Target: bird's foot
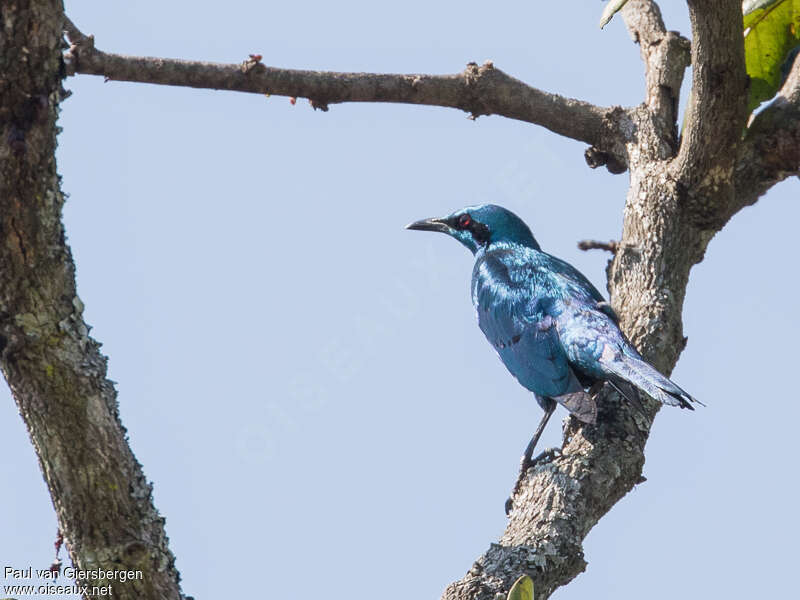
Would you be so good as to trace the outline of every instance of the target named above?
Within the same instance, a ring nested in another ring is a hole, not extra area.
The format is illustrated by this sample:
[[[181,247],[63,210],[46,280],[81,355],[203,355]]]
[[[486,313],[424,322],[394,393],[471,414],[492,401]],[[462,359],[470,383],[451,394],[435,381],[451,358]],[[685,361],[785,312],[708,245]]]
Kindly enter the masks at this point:
[[[505,514],[508,516],[513,508],[514,499],[519,492],[523,481],[527,474],[528,470],[540,462],[549,462],[561,455],[560,449],[556,448],[549,448],[529,460],[527,456],[523,456],[520,466],[520,471],[511,495],[505,502]]]

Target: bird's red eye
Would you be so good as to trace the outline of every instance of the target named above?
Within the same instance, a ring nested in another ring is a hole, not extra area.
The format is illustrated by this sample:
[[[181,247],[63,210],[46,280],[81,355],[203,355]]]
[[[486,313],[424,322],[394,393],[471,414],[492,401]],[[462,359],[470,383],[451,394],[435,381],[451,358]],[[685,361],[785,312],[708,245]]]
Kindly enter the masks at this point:
[[[459,217],[458,221],[458,225],[460,229],[465,229],[470,225],[472,221],[470,216],[467,214],[463,214]]]

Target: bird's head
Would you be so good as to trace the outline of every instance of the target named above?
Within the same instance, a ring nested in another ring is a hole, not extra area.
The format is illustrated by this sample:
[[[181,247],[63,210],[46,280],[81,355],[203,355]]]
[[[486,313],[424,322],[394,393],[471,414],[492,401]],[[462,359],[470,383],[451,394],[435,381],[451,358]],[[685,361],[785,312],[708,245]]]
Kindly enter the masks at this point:
[[[540,248],[527,225],[511,211],[496,205],[487,204],[464,208],[442,218],[432,218],[419,221],[407,225],[406,229],[443,232],[458,240],[474,253],[479,249],[498,242],[507,242],[520,244],[538,250]]]

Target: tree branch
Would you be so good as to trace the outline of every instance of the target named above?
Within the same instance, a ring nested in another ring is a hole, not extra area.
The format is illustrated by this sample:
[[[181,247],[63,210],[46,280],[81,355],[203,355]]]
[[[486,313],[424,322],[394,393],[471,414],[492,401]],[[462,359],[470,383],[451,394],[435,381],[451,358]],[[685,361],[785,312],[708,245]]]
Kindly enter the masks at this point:
[[[728,218],[746,206],[754,203],[775,184],[793,175],[800,176],[800,54],[795,60],[789,75],[775,99],[762,111],[756,116],[748,130],[737,157],[735,174],[736,196],[727,214]]]
[[[487,62],[480,66],[470,62],[462,73],[450,75],[346,73],[283,69],[264,65],[257,54],[241,64],[225,64],[111,54],[95,49],[93,38],[83,34],[69,21],[66,30],[72,46],[66,57],[69,73],[101,75],[110,80],[114,80],[307,98],[315,109],[326,111],[331,104],[347,102],[388,102],[457,108],[469,113],[472,118],[493,114],[543,126],[553,132],[610,151],[618,149],[620,143],[615,110],[545,92],[517,80]]]
[[[658,4],[650,0],[630,0],[622,10],[623,19],[635,42],[640,45],[641,56],[645,66],[646,104],[672,131],[677,146],[677,137],[676,124],[681,87],[685,71],[690,61],[690,42],[676,32],[666,31]]]
[[[733,196],[732,180],[736,151],[746,120],[746,103],[748,84],[744,59],[741,0],[688,0],[693,35],[692,46],[693,86],[687,110],[679,153],[671,169],[673,176],[687,191],[687,201],[698,225],[717,231],[724,223],[720,216],[728,207]]]
[[[734,190],[734,161],[745,119],[746,93],[740,6],[736,0],[693,2],[692,20],[696,38],[693,48],[694,88],[687,129],[678,156],[670,161],[665,115],[675,115],[676,108],[667,101],[675,97],[685,63],[679,51],[682,42],[666,33],[654,2],[631,0],[625,10],[626,23],[642,46],[648,88],[645,109],[628,112],[637,130],[630,140],[630,179],[622,236],[608,270],[611,299],[623,329],[646,358],[668,375],[685,345],[681,315],[690,269],[701,260],[712,235],[721,228]],[[535,579],[537,598],[545,598],[585,569],[582,540],[602,516],[641,479],[644,445],[657,410],[651,400],[639,397],[645,409],[639,413],[607,388],[597,402],[601,410],[596,428],[567,422],[562,450],[555,459],[538,462],[525,476],[503,537],[475,562],[464,578],[448,586],[443,600],[492,600],[505,593],[517,576],[526,573]],[[755,140],[779,146],[788,134],[787,152],[776,169],[798,168],[800,131],[797,97],[800,76],[797,64],[779,99],[754,123],[751,155],[756,152]],[[761,160],[773,164],[776,155],[761,149]],[[742,153],[738,163],[746,166],[752,157]],[[793,124],[792,134],[785,133],[790,117]],[[747,173],[735,176],[747,181]],[[588,242],[587,247],[603,246]]]
[[[582,546],[583,539],[602,516],[640,480],[644,462],[643,445],[656,409],[649,404],[647,419],[639,413],[635,422],[618,395],[607,386],[598,400],[599,414],[597,427],[575,426],[575,419],[565,421],[564,444],[559,455],[551,461],[539,461],[529,473],[514,503],[506,529],[501,539],[476,561],[464,578],[450,585],[441,600],[494,600],[505,596],[514,580],[525,572],[535,579],[536,599],[546,599],[557,587],[567,584],[586,568]]]
[[[648,81],[648,102],[643,106],[628,112],[634,131],[628,143],[630,180],[622,235],[608,269],[609,293],[622,328],[645,357],[664,373],[670,373],[686,343],[682,330],[682,308],[691,267],[700,260],[712,235],[694,224],[685,200],[694,189],[679,183],[689,165],[696,170],[695,180],[704,181],[706,165],[713,170],[719,158],[715,150],[696,163],[692,154],[674,174],[669,171],[675,160],[673,126],[675,107],[670,105],[685,65],[680,40],[666,33],[654,2],[629,2],[626,21],[642,46]],[[581,543],[590,530],[611,507],[640,481],[644,457],[644,446],[658,408],[651,399],[639,397],[644,410],[640,412],[606,388],[596,402],[601,411],[597,426],[584,426],[568,420],[561,454],[553,460],[538,462],[523,481],[506,529],[498,544],[493,544],[461,580],[448,586],[443,600],[493,600],[508,590],[514,579],[525,572],[535,580],[537,598],[547,598],[557,587],[567,584],[586,567]],[[699,105],[702,109],[709,100],[704,98]],[[734,34],[741,37],[741,24]]]
[[[603,250],[614,254],[618,251],[619,241],[617,240],[611,240],[606,242],[597,240],[582,240],[577,243],[578,248],[583,251],[595,250],[596,249]]]
[[[61,0],[21,0],[1,3],[4,29],[0,37],[0,244],[0,365],[29,432],[73,564],[81,570],[140,571],[142,577],[121,582],[105,575],[93,580],[91,586],[113,585],[113,597],[123,600],[181,600],[178,574],[164,529],[164,520],[153,506],[151,488],[129,446],[119,417],[116,391],[106,376],[106,361],[83,318],[83,306],[76,293],[75,270],[60,215],[64,201],[55,162],[57,105],[63,96],[62,30],[63,10]]]

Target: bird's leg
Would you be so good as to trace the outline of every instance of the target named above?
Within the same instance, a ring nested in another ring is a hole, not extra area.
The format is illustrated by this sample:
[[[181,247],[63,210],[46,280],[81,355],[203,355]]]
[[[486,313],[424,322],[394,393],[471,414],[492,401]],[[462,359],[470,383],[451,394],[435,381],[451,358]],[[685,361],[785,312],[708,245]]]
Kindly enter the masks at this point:
[[[548,451],[543,452],[534,459],[532,459],[533,451],[547,424],[554,411],[556,406],[555,402],[550,401],[545,408],[545,412],[534,434],[529,443],[521,460],[520,471],[511,495],[507,500],[505,506],[507,516],[513,506],[513,500],[518,493],[522,482],[529,468],[546,455],[552,453]]]
[[[533,464],[532,455],[538,441],[555,409],[555,403],[553,403],[545,412],[537,428],[526,449],[521,461],[522,475]]]

